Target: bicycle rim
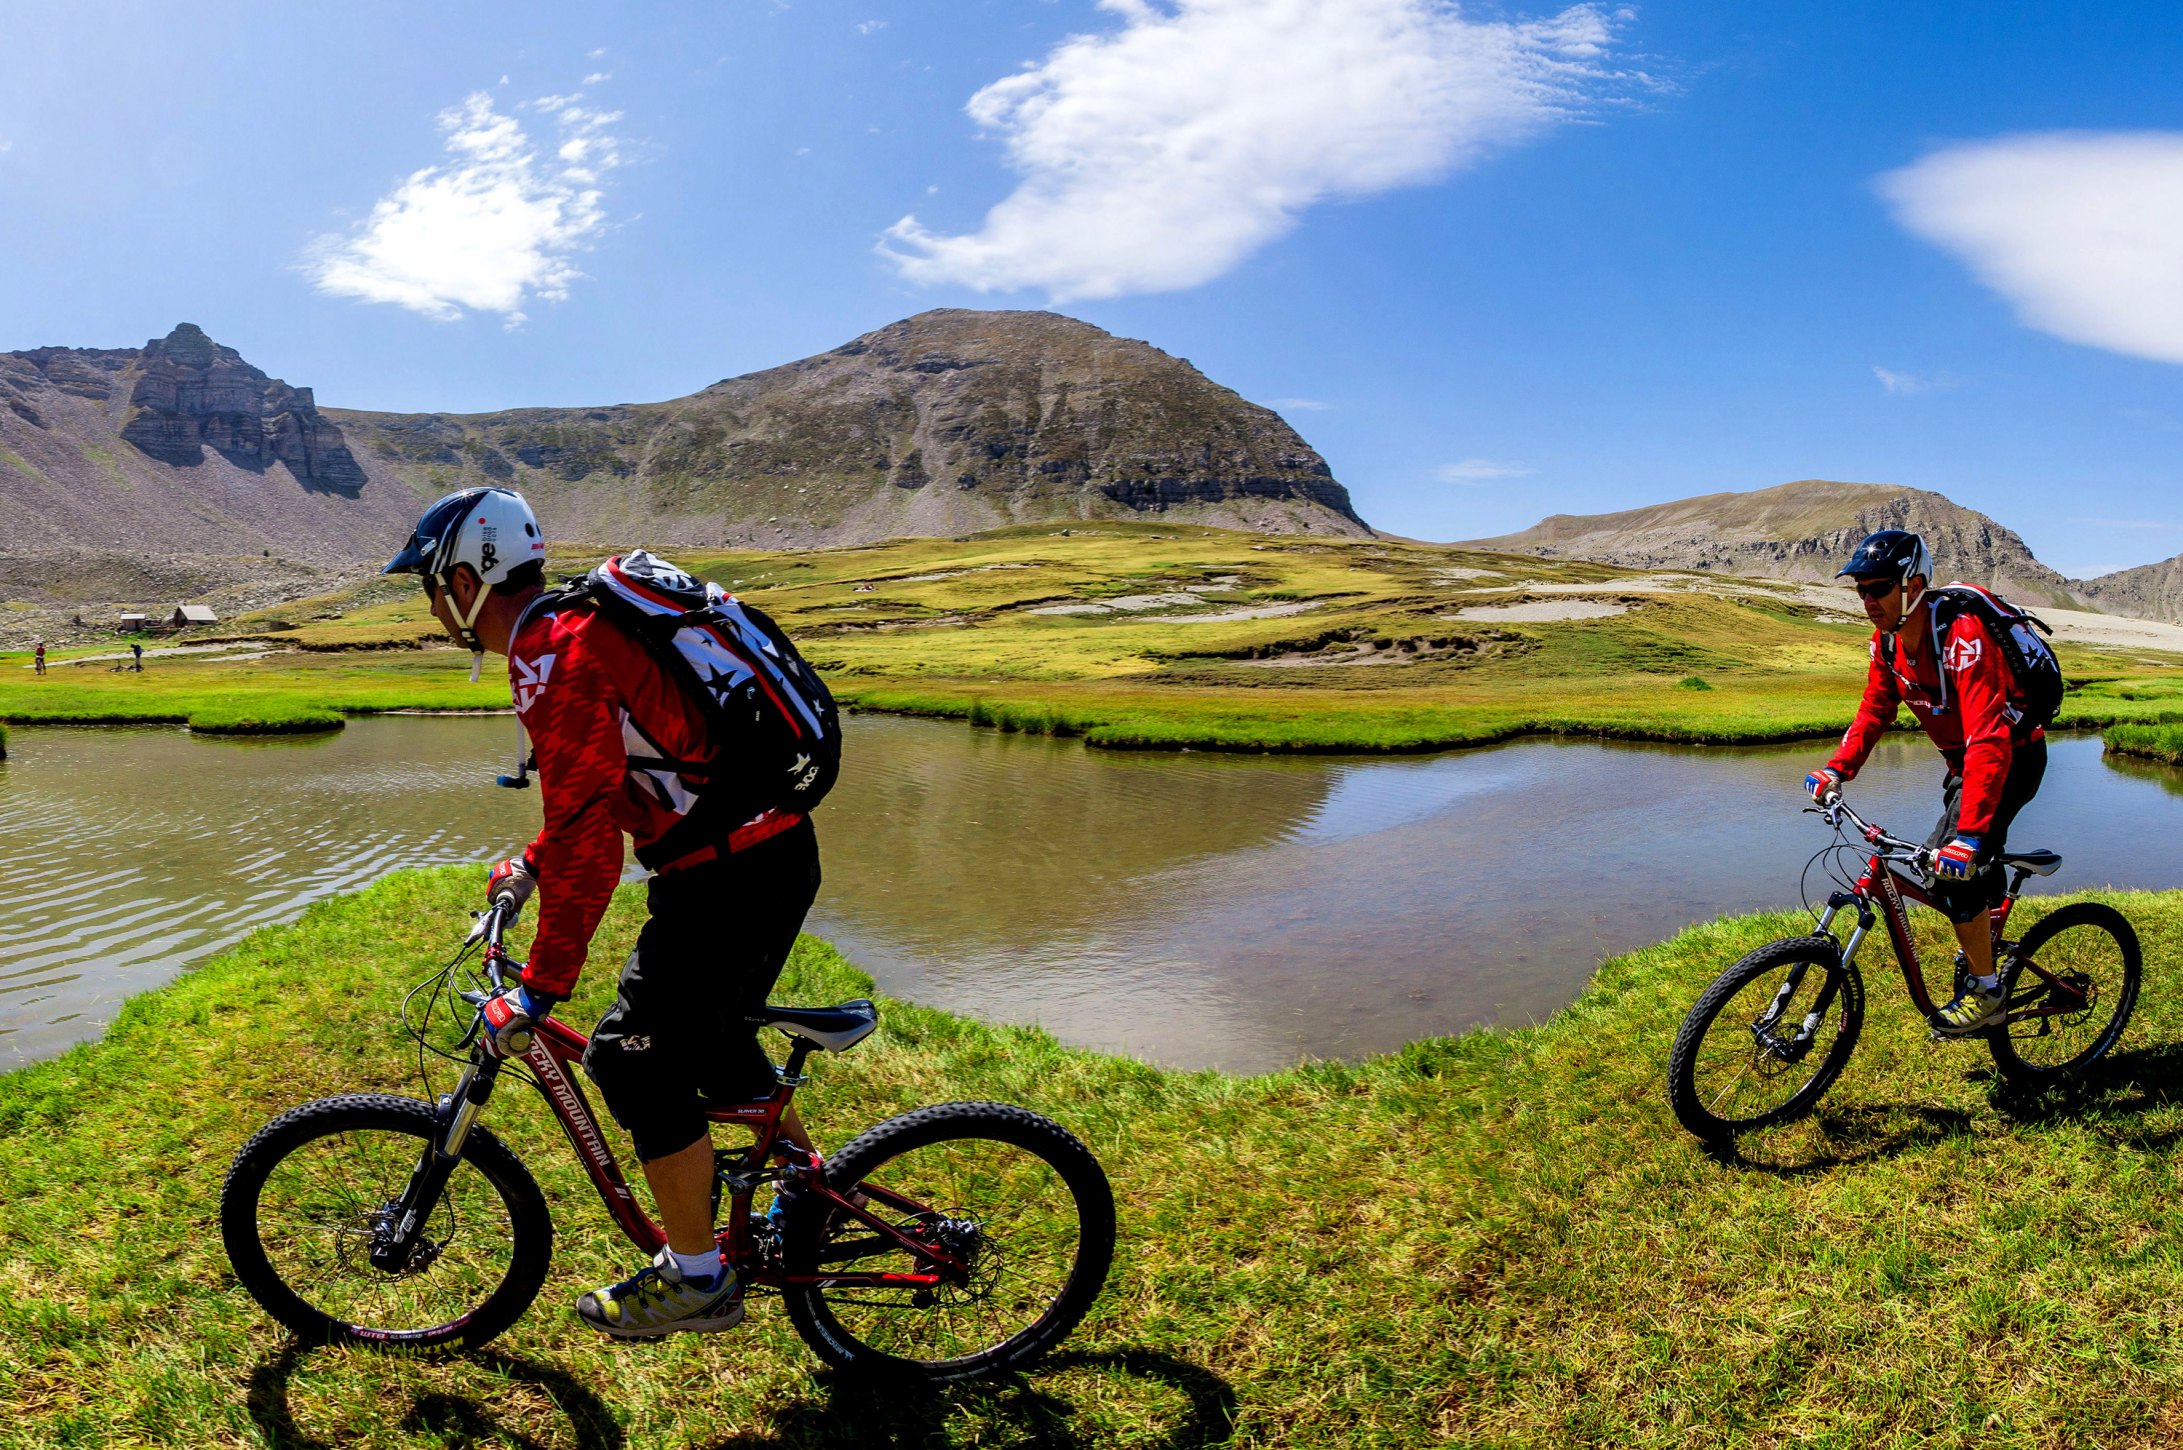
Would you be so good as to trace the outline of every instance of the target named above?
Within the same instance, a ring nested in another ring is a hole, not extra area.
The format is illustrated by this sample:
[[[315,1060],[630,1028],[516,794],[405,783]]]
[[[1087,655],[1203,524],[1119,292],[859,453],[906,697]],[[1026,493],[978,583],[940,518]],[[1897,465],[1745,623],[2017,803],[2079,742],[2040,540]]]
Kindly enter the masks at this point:
[[[1823,945],[1792,941],[1759,950],[1718,978],[1695,1006],[1678,1039],[1671,1062],[1671,1088],[1678,1117],[1694,1132],[1707,1137],[1779,1123],[1808,1110],[1831,1084],[1853,1045],[1862,1014],[1856,982],[1846,977],[1816,1024],[1806,1025],[1828,983],[1842,973]]]
[[[1063,1129],[1020,1109],[952,1114],[936,1108],[937,1118],[894,1133],[884,1124],[837,1160],[855,1202],[915,1243],[943,1250],[966,1267],[949,1282],[930,1287],[887,1287],[830,1281],[791,1296],[791,1313],[821,1355],[844,1369],[905,1371],[936,1379],[960,1378],[1026,1362],[1072,1329],[1102,1284],[1113,1245],[1112,1200],[1095,1160]],[[790,1257],[797,1271],[843,1275],[930,1273],[936,1261],[837,1209],[824,1224],[807,1225]]]
[[[2011,1073],[2032,1077],[2062,1074],[2088,1065],[2110,1049],[2126,1023],[2139,985],[2139,949],[2134,935],[2120,915],[2095,903],[2079,903],[2059,910],[2033,928],[2011,958],[2004,974],[2010,1014],[2019,1018],[2005,1024],[1990,1038],[1998,1066]]]
[[[223,1227],[239,1277],[273,1316],[307,1339],[440,1348],[483,1341],[519,1315],[544,1276],[547,1238],[542,1199],[514,1161],[489,1174],[469,1153],[457,1164],[404,1265],[391,1271],[371,1263],[372,1247],[386,1238],[410,1175],[431,1143],[435,1125],[426,1106],[333,1101],[301,1110],[288,1122],[277,1121],[241,1154],[223,1202]]]

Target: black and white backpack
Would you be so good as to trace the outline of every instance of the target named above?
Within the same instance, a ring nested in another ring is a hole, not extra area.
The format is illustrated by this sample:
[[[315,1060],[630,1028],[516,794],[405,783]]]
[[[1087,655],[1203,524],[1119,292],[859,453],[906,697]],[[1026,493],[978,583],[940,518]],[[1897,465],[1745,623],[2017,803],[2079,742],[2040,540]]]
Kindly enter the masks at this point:
[[[2056,656],[2039,632],[2051,635],[2053,631],[2043,620],[1981,587],[1959,582],[1929,589],[1924,597],[1931,602],[1931,638],[1937,643],[1945,638],[1956,619],[1966,612],[1976,615],[2007,663],[2021,704],[2021,712],[2015,723],[2027,730],[2047,726],[2058,714],[2065,694],[2065,681]],[[1888,634],[1881,639],[1882,660],[1893,671],[1895,638]],[[1941,709],[1948,708],[1946,669],[1941,670],[1943,696]]]
[[[840,715],[828,688],[771,618],[714,583],[704,582],[641,549],[606,561],[567,589],[564,597],[585,599],[639,640],[702,711],[718,743],[721,777],[709,783],[705,795],[722,803],[738,824],[770,808],[807,813],[826,796],[838,776],[841,754]]]

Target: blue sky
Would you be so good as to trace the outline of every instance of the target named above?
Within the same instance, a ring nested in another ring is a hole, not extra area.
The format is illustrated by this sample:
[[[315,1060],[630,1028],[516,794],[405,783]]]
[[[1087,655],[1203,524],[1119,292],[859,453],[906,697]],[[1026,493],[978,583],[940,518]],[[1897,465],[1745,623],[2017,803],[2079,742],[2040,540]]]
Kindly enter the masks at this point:
[[[818,351],[927,306],[1051,306],[1164,348],[1291,419],[1381,528],[1434,540],[1493,535],[1538,519],[1817,476],[1933,487],[2018,529],[2048,563],[2079,577],[2183,552],[2183,10],[2155,4],[1453,7],[1431,0],[720,0],[708,5],[16,6],[0,12],[0,346],[133,346],[186,318],[331,405],[456,411],[659,399]]]

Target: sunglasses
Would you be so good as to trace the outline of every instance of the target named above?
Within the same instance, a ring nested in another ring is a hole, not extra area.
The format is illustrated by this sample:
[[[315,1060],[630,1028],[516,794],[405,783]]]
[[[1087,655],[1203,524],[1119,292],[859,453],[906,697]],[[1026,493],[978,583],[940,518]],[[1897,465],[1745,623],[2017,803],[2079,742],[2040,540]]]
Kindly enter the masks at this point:
[[[1856,592],[1863,598],[1869,600],[1879,600],[1892,593],[1900,587],[1900,580],[1876,580],[1874,581],[1855,581]]]

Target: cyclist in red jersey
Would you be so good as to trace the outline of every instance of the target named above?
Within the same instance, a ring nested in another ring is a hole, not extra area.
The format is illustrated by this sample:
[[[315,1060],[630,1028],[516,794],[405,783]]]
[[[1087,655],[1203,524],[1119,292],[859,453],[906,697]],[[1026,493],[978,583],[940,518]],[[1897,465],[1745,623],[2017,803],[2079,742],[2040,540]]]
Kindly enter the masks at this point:
[[[703,714],[645,648],[587,603],[545,593],[543,534],[525,500],[506,489],[467,489],[435,502],[385,572],[419,573],[437,619],[464,646],[507,656],[517,712],[535,750],[545,824],[525,853],[492,868],[487,895],[542,896],[535,935],[521,982],[488,1000],[483,1010],[493,1050],[515,1054],[536,1023],[571,992],[622,869],[624,834],[649,869],[649,918],[621,975],[617,1002],[593,1031],[584,1062],[616,1120],[630,1133],[669,1241],[653,1262],[628,1280],[581,1295],[575,1309],[592,1328],[625,1339],[732,1328],[743,1317],[742,1289],[717,1252],[710,1201],[715,1169],[706,1104],[746,1100],[770,1092],[776,1079],[753,1028],[819,887],[818,844],[806,816],[769,810],[750,820],[717,819],[708,809],[704,774],[682,775],[672,767],[708,767],[720,757]],[[808,1148],[809,1138],[792,1108],[782,1122],[783,1137]]]
[[[2044,730],[2026,723],[2021,692],[2007,662],[1975,613],[1965,610],[1940,631],[1925,593],[1931,584],[1931,560],[1922,537],[1892,528],[1867,536],[1838,575],[1853,580],[1874,630],[1868,680],[1856,717],[1833,756],[1804,780],[1808,793],[1823,801],[1857,773],[1896,718],[1899,705],[1907,705],[1947,763],[1943,813],[1930,839],[1934,902],[1951,919],[1967,969],[1967,981],[1956,997],[1933,1013],[1934,1030],[1953,1037],[1975,1033],[2000,1020],[2006,1005],[1992,958],[1990,914],[2004,890],[1996,864],[2012,820],[2037,791],[2047,763]]]

